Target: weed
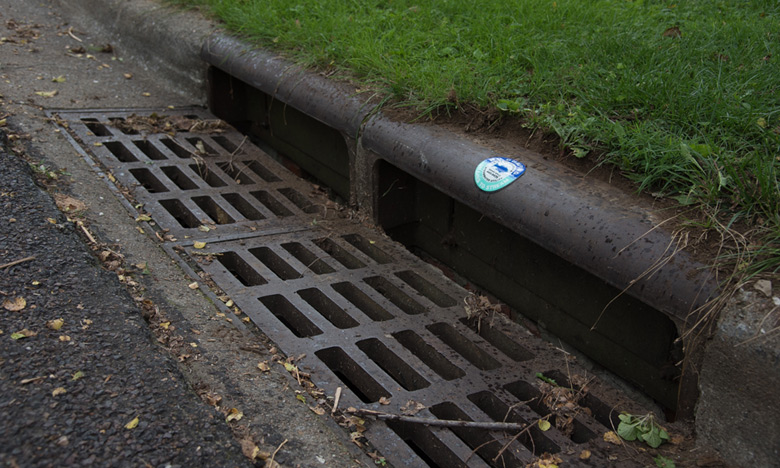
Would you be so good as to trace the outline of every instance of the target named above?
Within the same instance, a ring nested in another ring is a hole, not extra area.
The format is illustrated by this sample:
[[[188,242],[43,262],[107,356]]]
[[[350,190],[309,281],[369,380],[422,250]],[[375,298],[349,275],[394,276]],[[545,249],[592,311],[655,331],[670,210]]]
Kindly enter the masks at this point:
[[[650,447],[656,448],[669,439],[669,436],[665,429],[656,423],[653,414],[649,413],[645,415],[641,416],[632,415],[627,413],[621,413],[619,416],[620,421],[617,432],[620,437],[627,441],[642,440]]]

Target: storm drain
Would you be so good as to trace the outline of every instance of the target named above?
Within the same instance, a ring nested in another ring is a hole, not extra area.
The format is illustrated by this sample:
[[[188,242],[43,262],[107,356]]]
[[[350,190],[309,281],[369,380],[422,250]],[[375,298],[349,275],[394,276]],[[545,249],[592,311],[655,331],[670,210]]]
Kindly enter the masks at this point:
[[[213,124],[217,119],[200,109],[140,110],[51,111],[49,115],[67,127],[78,145],[130,193],[136,206],[149,215],[168,251],[201,269],[288,356],[306,355],[298,364],[330,396],[341,386],[344,390],[340,408],[357,407],[398,414],[425,407],[414,416],[449,420],[511,422],[527,425],[521,434],[470,428],[440,428],[403,421],[373,422],[363,435],[392,465],[448,467],[469,466],[521,467],[534,462],[540,455],[549,454],[570,466],[632,466],[623,450],[604,441],[604,434],[618,426],[618,411],[644,412],[618,391],[592,378],[560,349],[495,313],[483,313],[469,319],[463,309],[467,291],[375,229],[344,218],[316,187],[299,179],[233,129]],[[164,113],[168,122],[151,128],[127,123],[139,116],[160,116]]]

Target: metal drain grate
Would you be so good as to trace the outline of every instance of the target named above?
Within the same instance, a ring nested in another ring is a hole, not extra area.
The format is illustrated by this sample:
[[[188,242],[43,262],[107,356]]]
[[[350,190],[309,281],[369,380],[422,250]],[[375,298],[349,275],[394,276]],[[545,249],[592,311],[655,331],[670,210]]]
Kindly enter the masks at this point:
[[[307,355],[298,365],[311,374],[313,382],[332,396],[337,387],[347,388],[340,407],[357,406],[398,414],[410,399],[427,407],[418,416],[434,418],[531,424],[549,414],[536,375],[539,371],[562,386],[571,386],[570,376],[586,373],[560,351],[501,316],[475,323],[466,320],[462,302],[468,292],[382,234],[346,219],[327,219],[323,197],[233,130],[215,134],[126,134],[111,123],[129,117],[129,111],[52,111],[67,123],[71,132],[146,208],[157,225],[182,239],[171,243],[190,264],[197,264],[287,355]],[[565,434],[554,427],[546,431],[535,425],[501,452],[513,435],[466,428],[444,429],[402,422],[374,422],[364,435],[394,466],[471,466],[522,467],[543,453],[555,454],[568,465],[608,466],[619,452],[601,438],[618,424],[616,409],[637,410],[635,405],[614,389],[593,380]],[[202,111],[190,109],[164,113],[201,119],[214,119]],[[195,240],[206,242],[206,248],[194,248]],[[150,110],[134,110],[135,115],[150,114]],[[579,458],[586,449],[590,456],[584,461]],[[620,466],[632,466],[625,459]]]

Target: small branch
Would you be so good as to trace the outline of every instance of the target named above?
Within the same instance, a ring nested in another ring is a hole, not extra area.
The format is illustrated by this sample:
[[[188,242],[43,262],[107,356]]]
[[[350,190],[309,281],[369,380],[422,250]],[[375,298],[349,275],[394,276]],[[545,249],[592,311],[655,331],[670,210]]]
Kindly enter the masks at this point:
[[[476,429],[482,429],[494,431],[512,431],[517,430],[522,431],[528,428],[526,424],[502,422],[480,422],[474,421],[452,420],[433,419],[393,414],[365,409],[347,409],[347,413],[363,416],[371,416],[383,420],[390,420],[439,427],[460,427]]]
[[[74,35],[73,31],[73,27],[70,27],[67,31],[67,33],[70,37],[79,42],[83,42],[82,39],[81,39]]]
[[[14,266],[25,262],[30,261],[36,258],[35,256],[31,256],[0,265],[0,270]]]
[[[93,236],[91,234],[83,223],[84,222],[78,221],[78,223],[77,223],[82,230],[88,238],[93,244],[97,244],[97,242]]]
[[[274,460],[275,456],[279,451],[288,441],[288,439],[285,439],[275,450],[270,458],[270,461],[267,466],[274,466]]]

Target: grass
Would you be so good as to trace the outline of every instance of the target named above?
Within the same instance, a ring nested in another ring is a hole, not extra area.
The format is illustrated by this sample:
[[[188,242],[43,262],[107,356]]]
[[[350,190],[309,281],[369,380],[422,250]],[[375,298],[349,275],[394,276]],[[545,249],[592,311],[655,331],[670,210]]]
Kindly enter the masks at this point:
[[[333,0],[326,2],[311,0],[175,0],[180,4],[198,6],[224,20],[227,27],[268,48],[283,51],[295,60],[313,66],[345,69],[365,85],[381,90],[397,102],[425,111],[446,109],[452,111],[464,103],[495,108],[523,120],[528,127],[553,132],[574,157],[591,157],[594,163],[615,165],[643,191],[676,199],[681,205],[698,205],[725,226],[746,225],[758,236],[754,265],[763,271],[780,272],[780,183],[780,2],[773,0],[734,1],[580,0],[417,0]]]

